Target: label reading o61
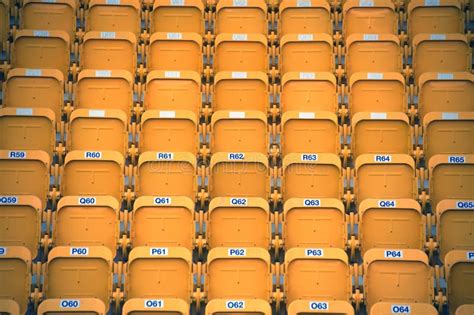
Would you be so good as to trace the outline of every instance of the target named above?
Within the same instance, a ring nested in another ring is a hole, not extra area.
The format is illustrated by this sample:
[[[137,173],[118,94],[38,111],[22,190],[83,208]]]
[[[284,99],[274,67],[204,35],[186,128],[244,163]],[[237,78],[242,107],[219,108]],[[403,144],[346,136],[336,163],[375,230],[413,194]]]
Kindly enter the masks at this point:
[[[154,300],[145,300],[144,303],[144,307],[147,308],[163,308],[164,306],[164,301],[162,300],[158,300],[152,299]]]

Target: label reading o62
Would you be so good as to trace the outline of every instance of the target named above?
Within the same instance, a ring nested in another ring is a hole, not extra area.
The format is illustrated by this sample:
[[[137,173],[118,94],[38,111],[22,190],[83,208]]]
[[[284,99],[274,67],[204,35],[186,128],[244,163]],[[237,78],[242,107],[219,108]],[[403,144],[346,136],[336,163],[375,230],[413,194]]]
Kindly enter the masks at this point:
[[[226,306],[226,309],[245,309],[245,301],[239,300],[229,300],[225,302]]]

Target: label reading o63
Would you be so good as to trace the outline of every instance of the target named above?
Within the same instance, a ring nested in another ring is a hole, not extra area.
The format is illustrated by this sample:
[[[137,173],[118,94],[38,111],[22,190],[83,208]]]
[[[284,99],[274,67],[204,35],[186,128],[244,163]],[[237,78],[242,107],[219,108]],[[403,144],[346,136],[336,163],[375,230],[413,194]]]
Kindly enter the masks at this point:
[[[309,309],[312,310],[322,310],[326,311],[329,310],[329,304],[328,302],[318,301],[310,301],[309,304]]]

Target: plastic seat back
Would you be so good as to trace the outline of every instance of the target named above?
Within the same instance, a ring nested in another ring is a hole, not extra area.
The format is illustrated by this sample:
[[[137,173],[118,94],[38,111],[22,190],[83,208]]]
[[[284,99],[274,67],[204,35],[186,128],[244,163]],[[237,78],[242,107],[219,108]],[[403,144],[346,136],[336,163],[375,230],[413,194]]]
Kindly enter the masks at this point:
[[[268,68],[267,40],[266,36],[259,34],[220,34],[216,36],[214,52],[214,72],[217,73],[221,71],[258,71],[266,73]]]
[[[215,22],[214,30],[215,34],[226,33],[259,33],[267,36],[268,29],[267,12],[267,5],[265,0],[246,0],[242,1],[238,0],[219,0],[216,5]]]
[[[466,304],[459,306],[456,310],[456,311],[455,315],[468,315],[473,313],[474,311],[474,304]]]
[[[0,42],[3,44],[8,38],[8,36],[10,28],[10,16],[9,1],[7,0],[4,0],[0,1]]]
[[[156,32],[186,32],[202,34],[204,33],[204,3],[200,0],[174,1],[162,0],[158,0],[154,2],[150,26],[152,34]]]
[[[370,315],[390,315],[405,312],[410,312],[407,314],[422,315],[437,315],[438,311],[433,307],[435,306],[425,303],[406,303],[376,302],[370,310]]]
[[[69,299],[65,300],[61,299],[46,299],[39,305],[38,310],[38,315],[53,315],[58,313],[65,314],[71,314],[78,313],[81,315],[106,315],[106,308],[104,304],[100,299],[92,298],[82,298],[80,299]]]
[[[343,35],[346,37],[352,34],[398,34],[398,20],[394,5],[391,0],[372,0],[368,1],[352,0],[346,0],[343,6]]]
[[[207,302],[205,315],[216,315],[226,313],[234,314],[257,315],[271,315],[272,313],[271,308],[268,302],[263,300],[255,299],[249,299],[233,301],[232,300],[216,299],[212,299],[214,300]]]
[[[449,309],[451,314],[454,314],[458,307],[464,304],[473,304],[472,292],[474,292],[474,276],[472,272],[474,261],[474,252],[472,251],[452,250],[445,257],[444,263],[445,267],[445,274],[447,282],[447,297],[449,300]]]
[[[0,312],[1,312],[6,315],[15,315],[20,314],[20,306],[16,301],[8,299],[1,299],[0,302]]]
[[[314,314],[312,313],[323,315],[354,315],[354,309],[350,303],[345,301],[325,301],[323,302],[303,300],[294,300],[288,307],[288,315],[301,315]],[[325,310],[320,310],[323,308]]]
[[[122,314],[127,315],[149,315],[153,314],[164,315],[190,315],[190,308],[187,302],[180,299],[169,298],[161,299],[154,299],[132,298],[134,299],[129,299],[123,304]]]
[[[282,36],[289,34],[301,33],[311,34],[320,33],[333,34],[333,23],[331,17],[331,8],[329,2],[322,0],[284,0],[280,2],[279,9],[278,34]]]

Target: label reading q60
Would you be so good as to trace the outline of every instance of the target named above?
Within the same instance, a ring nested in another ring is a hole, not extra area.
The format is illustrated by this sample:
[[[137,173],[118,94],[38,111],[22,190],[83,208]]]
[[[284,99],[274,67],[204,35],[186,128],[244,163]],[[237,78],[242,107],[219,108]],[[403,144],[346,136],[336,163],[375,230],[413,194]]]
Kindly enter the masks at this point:
[[[312,310],[316,310],[325,311],[329,310],[329,304],[328,302],[320,301],[310,301],[309,304],[309,309]]]
[[[391,310],[392,314],[411,314],[411,307],[408,305],[391,305]]]
[[[96,203],[96,198],[94,197],[79,197],[78,199],[78,203],[81,205],[95,205]]]
[[[60,300],[60,307],[63,308],[79,308],[80,306],[80,301],[78,300],[64,299],[66,300]]]

